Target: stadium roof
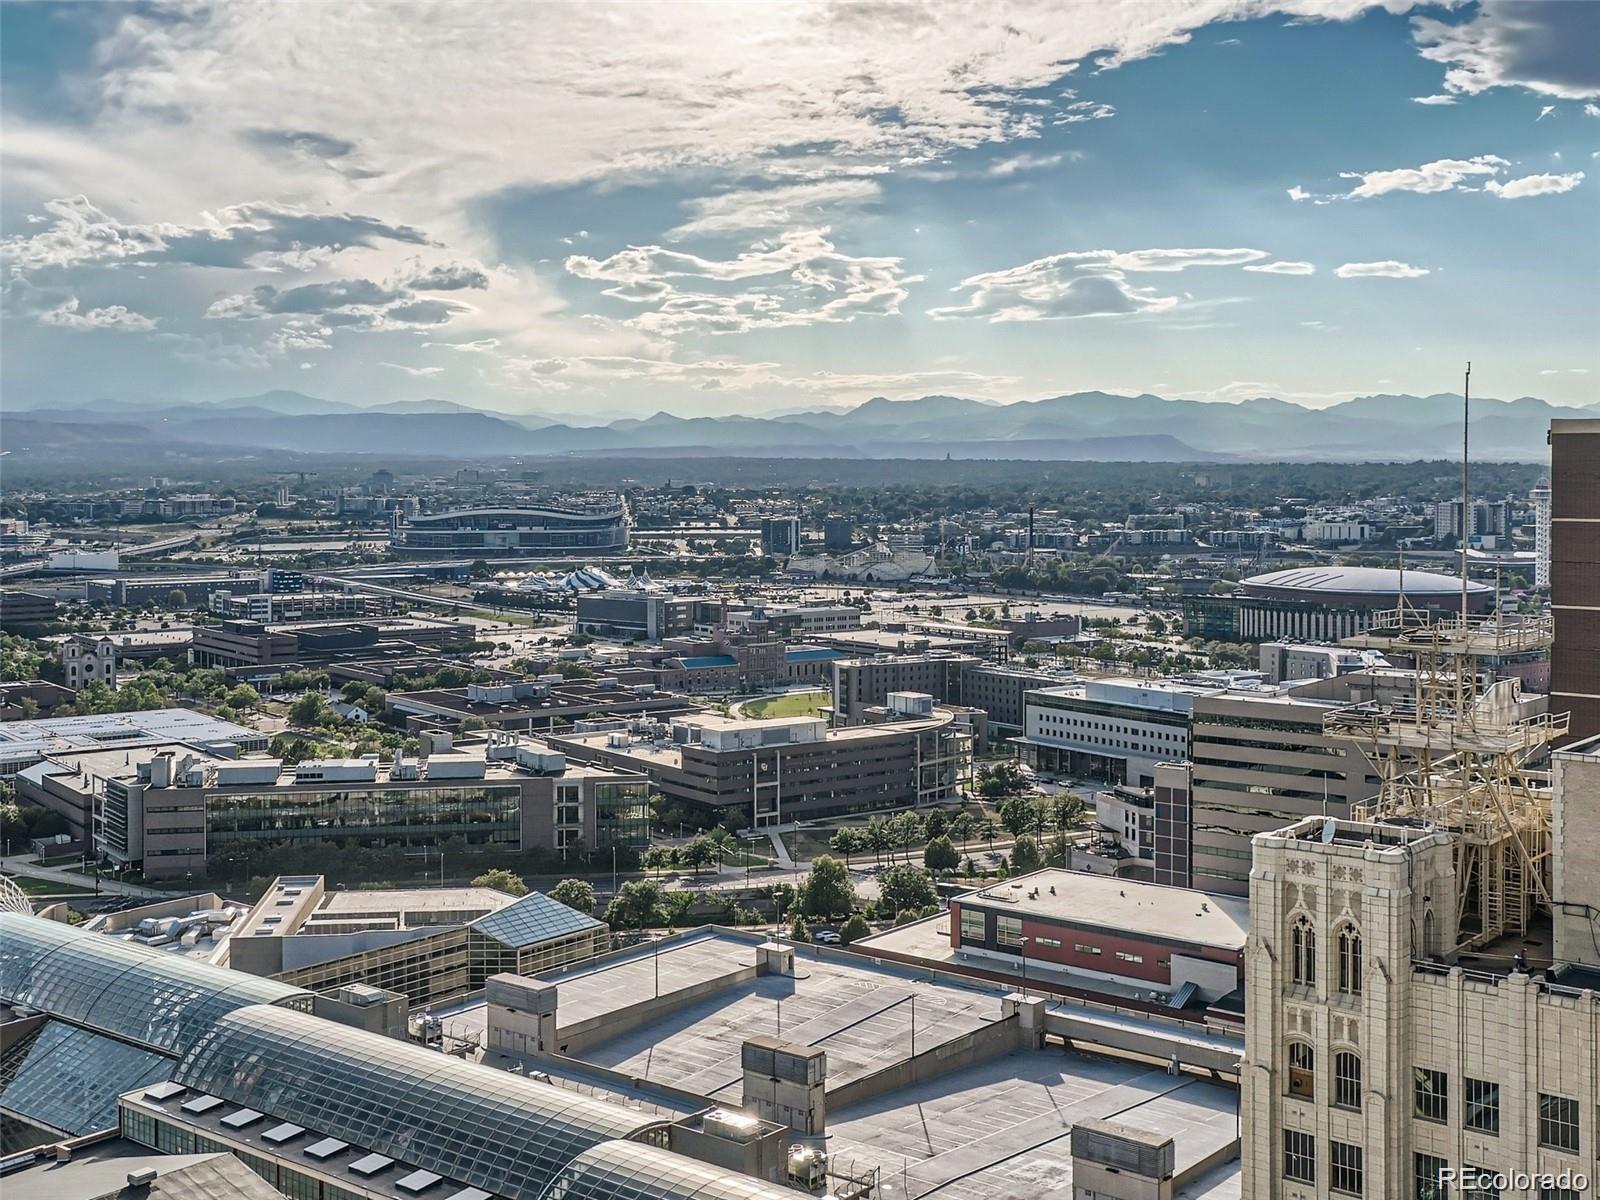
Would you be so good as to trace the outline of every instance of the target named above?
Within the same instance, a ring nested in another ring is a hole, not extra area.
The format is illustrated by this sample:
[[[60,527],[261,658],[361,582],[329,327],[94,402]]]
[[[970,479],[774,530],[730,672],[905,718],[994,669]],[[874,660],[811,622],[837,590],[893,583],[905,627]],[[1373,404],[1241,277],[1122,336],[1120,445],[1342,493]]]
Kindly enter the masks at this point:
[[[594,929],[604,924],[591,916],[579,912],[539,892],[530,892],[504,908],[472,921],[469,927],[508,946],[520,949],[559,937]]]
[[[574,1158],[602,1142],[636,1137],[663,1122],[622,1106],[437,1053],[415,1045],[283,1008],[254,1005],[223,1016],[180,1063],[173,1081],[193,1090],[229,1101],[332,1138],[516,1200],[538,1200],[551,1180]]]
[[[546,1200],[683,1200],[795,1200],[796,1191],[696,1161],[668,1151],[634,1143],[612,1141],[593,1146],[564,1167],[546,1193]]]
[[[1342,594],[1400,595],[1402,584],[1405,594],[1411,596],[1459,595],[1462,585],[1461,577],[1432,572],[1381,568],[1342,566],[1305,566],[1258,575],[1245,579],[1242,584],[1246,589],[1261,588]],[[1487,585],[1469,580],[1467,587],[1469,593],[1481,594],[1493,590]]]
[[[289,985],[104,936],[62,923],[22,914],[0,912],[0,1001],[30,1009],[176,1057],[189,1049],[219,1016],[242,1006],[309,1000],[309,993]]]

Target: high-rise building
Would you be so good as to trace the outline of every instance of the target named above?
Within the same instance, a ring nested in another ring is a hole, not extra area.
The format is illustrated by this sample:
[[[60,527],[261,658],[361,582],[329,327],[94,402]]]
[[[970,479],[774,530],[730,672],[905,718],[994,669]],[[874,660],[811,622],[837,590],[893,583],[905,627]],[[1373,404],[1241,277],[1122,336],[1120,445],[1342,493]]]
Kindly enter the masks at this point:
[[[829,552],[848,551],[853,543],[855,528],[853,519],[847,516],[829,515],[824,519],[824,547]]]
[[[797,554],[800,548],[800,521],[798,517],[762,517],[761,522],[761,537],[762,553],[770,557],[779,558]]]
[[[1552,420],[1550,432],[1551,460],[1550,582],[1554,637],[1551,656],[1551,711],[1571,713],[1569,736],[1576,741],[1600,733],[1600,419]]]
[[[1551,490],[1549,485],[1540,483],[1529,492],[1534,515],[1535,553],[1535,587],[1548,590],[1550,583]]]

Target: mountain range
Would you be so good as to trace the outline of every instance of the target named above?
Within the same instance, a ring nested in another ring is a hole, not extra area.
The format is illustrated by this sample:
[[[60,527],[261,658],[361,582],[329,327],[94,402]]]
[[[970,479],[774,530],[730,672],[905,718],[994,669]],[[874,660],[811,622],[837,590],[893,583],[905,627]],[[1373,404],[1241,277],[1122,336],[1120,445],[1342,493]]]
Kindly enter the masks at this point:
[[[28,458],[81,451],[87,443],[202,448],[229,456],[271,450],[318,454],[470,458],[561,456],[615,456],[1004,459],[1050,461],[1377,461],[1459,456],[1462,400],[1458,394],[1364,396],[1318,410],[1267,397],[1231,404],[1090,391],[1006,404],[941,395],[898,401],[878,397],[847,409],[821,409],[766,416],[681,417],[666,412],[595,425],[564,414],[512,416],[445,399],[397,401],[369,408],[290,391],[187,404],[111,399],[46,410],[9,408],[0,427],[8,451]],[[1596,408],[1553,405],[1533,396],[1512,400],[1474,399],[1470,426],[1473,458],[1536,461],[1546,457],[1546,431],[1552,418],[1596,418]]]

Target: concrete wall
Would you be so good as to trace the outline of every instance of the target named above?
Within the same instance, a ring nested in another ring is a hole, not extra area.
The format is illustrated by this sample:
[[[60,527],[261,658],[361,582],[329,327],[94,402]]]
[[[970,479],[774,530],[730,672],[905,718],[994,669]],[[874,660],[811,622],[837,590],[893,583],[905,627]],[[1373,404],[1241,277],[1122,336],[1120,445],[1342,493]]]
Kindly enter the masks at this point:
[[[829,1089],[827,1093],[828,1109],[835,1112],[849,1105],[929,1080],[1022,1048],[1027,1036],[1018,1016],[1014,1014],[873,1073]]]

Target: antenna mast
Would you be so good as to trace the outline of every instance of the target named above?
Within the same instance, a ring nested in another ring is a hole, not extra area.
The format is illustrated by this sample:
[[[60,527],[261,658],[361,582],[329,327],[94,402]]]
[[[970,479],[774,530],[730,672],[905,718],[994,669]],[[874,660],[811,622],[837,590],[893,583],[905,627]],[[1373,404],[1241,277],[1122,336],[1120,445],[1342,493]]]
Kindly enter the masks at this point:
[[[1469,437],[1471,364],[1468,360],[1465,371],[1463,393],[1463,452],[1461,470],[1461,527],[1460,542],[1461,564],[1461,617],[1464,625],[1469,615],[1468,567],[1468,551],[1471,516],[1469,508]]]

